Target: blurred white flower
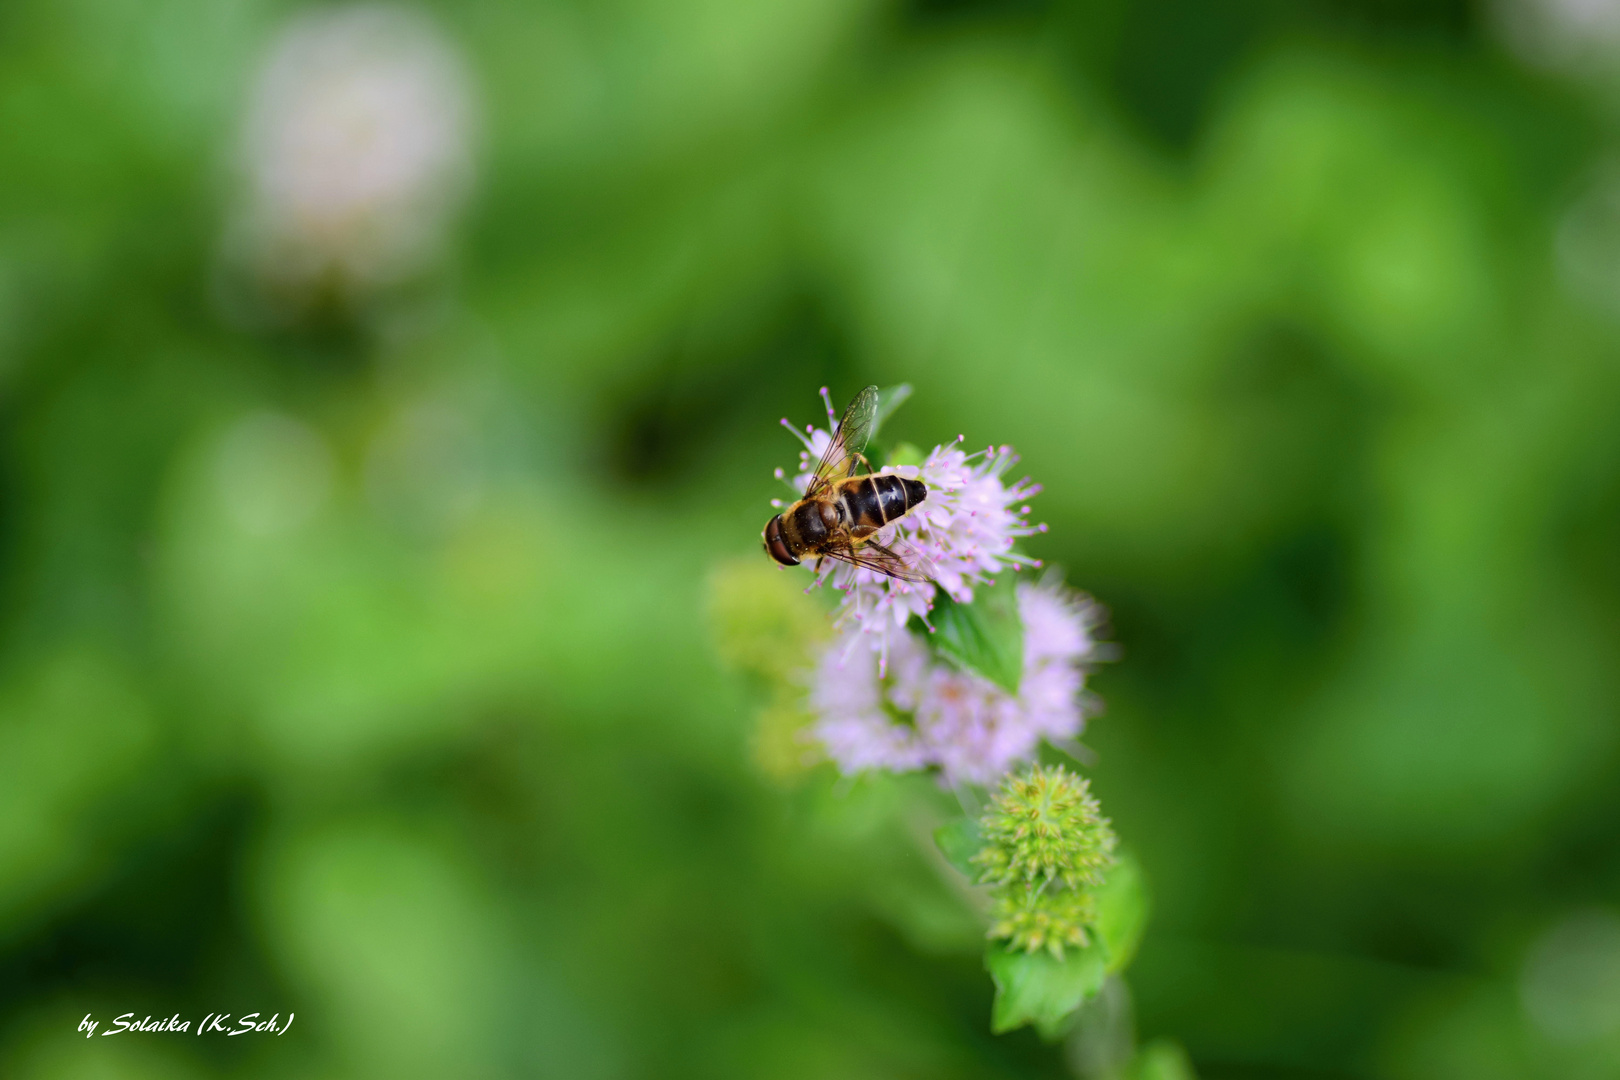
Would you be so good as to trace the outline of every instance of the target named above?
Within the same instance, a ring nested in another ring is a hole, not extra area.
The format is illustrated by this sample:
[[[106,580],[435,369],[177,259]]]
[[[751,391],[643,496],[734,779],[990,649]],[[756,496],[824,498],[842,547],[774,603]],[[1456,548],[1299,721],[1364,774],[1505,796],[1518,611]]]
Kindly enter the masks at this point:
[[[1595,909],[1573,915],[1546,932],[1531,950],[1520,981],[1521,1000],[1533,1023],[1548,1037],[1559,1043],[1579,1044],[1620,1031],[1620,917],[1608,910]]]
[[[1620,163],[1610,161],[1600,168],[1587,189],[1565,212],[1556,232],[1556,250],[1559,270],[1567,284],[1579,295],[1611,313],[1620,313]]]
[[[280,35],[254,85],[241,146],[245,188],[229,238],[231,254],[255,280],[268,301],[296,314],[330,294],[347,303],[430,269],[442,252],[450,221],[468,189],[472,170],[472,93],[464,69],[451,45],[426,17],[403,8],[371,4],[319,10],[299,17]]]
[[[1541,67],[1595,72],[1612,67],[1616,54],[1620,52],[1620,0],[1496,0],[1497,24],[1509,44],[1524,59]]]
[[[936,766],[946,782],[991,783],[1018,762],[1031,759],[1042,739],[1059,742],[1079,736],[1092,702],[1082,693],[1086,664],[1101,658],[1090,633],[1101,621],[1101,609],[1087,598],[1050,583],[1022,582],[1017,589],[1019,617],[1023,624],[1023,664],[1016,695],[976,674],[934,659],[918,636],[901,631],[889,641],[888,666],[881,673],[879,652],[858,628],[848,628],[825,648],[811,682],[810,705],[816,719],[812,733],[842,771],[850,773],[878,769],[903,772]]]

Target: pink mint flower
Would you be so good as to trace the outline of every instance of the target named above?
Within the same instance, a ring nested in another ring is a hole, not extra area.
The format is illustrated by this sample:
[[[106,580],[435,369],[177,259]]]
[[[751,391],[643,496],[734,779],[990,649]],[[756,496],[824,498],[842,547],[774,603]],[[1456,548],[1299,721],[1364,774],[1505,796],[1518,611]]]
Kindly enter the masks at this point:
[[[877,652],[880,673],[887,663],[892,648],[913,616],[926,620],[939,588],[959,602],[972,602],[974,586],[985,583],[1002,571],[1041,564],[1012,550],[1018,538],[1045,531],[1045,525],[1029,526],[1027,500],[1041,490],[1026,477],[1010,485],[1002,478],[1018,458],[1009,446],[992,447],[970,454],[962,450],[958,441],[935,447],[920,466],[885,466],[877,471],[922,480],[930,492],[922,504],[880,532],[875,540],[906,552],[929,572],[932,581],[918,585],[829,559],[819,569],[815,584],[829,584],[843,592],[836,619],[840,627],[853,626]],[[792,479],[780,468],[776,476],[790,483],[795,493],[803,492],[837,421],[825,388],[828,428],[808,427],[802,435],[784,419],[783,423],[805,444]],[[784,507],[786,500],[773,500],[773,506]]]
[[[934,658],[919,636],[902,632],[890,639],[887,668],[858,625],[847,625],[823,653],[811,680],[810,707],[816,719],[811,732],[831,759],[848,775],[870,770],[905,771],[936,768],[944,782],[990,784],[1019,762],[1032,759],[1041,741],[1064,742],[1080,735],[1087,715],[1096,711],[1096,701],[1083,691],[1087,667],[1102,657],[1091,633],[1102,621],[1102,610],[1088,598],[1050,582],[1022,582],[1016,590],[1024,637],[1023,668],[1016,696],[987,679]]]

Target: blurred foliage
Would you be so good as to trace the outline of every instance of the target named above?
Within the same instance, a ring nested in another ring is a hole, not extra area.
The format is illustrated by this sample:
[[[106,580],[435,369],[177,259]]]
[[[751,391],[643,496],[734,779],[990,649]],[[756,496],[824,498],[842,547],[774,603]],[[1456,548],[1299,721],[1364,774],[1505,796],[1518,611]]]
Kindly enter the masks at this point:
[[[762,703],[752,724],[752,760],[766,776],[787,783],[800,778],[819,757],[806,730],[812,719],[806,699],[806,668],[816,646],[831,634],[831,611],[823,595],[811,600],[800,580],[779,573],[776,564],[750,556],[734,556],[715,565],[708,578],[708,635],[722,667],[745,674]]]
[[[757,645],[728,658],[744,672],[774,663],[770,635],[814,632],[772,596],[781,575],[716,596],[712,567],[756,554],[777,467],[794,456],[775,419],[816,417],[815,389],[912,382],[918,392],[885,434],[898,442],[1012,442],[1043,489],[1032,550],[1110,606],[1123,660],[1100,674],[1094,785],[1154,886],[1155,916],[1130,975],[1141,1077],[1229,1077],[1606,1077],[1620,1072],[1620,1009],[1611,984],[1558,957],[1620,902],[1620,675],[1620,286],[1609,241],[1614,104],[1601,84],[1521,62],[1485,0],[1023,0],[440,2],[427,9],[469,68],[482,109],[475,190],[446,264],[400,291],[282,328],[243,319],[222,279],[222,243],[239,184],[235,149],[256,67],[298,7],[278,0],[10,0],[0,14],[0,1074],[19,1077],[365,1076],[1062,1077],[1080,1066],[1027,1030],[991,1037],[979,915],[928,838],[956,807],[925,779],[840,781],[795,759],[791,708],[720,662],[709,619],[759,620]],[[286,1039],[79,1038],[82,1014],[298,1011]]]

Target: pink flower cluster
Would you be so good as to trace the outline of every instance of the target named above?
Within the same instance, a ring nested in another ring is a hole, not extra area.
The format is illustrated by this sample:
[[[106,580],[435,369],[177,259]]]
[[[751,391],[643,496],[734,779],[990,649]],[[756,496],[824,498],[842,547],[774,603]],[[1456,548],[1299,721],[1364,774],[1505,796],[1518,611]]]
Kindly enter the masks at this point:
[[[915,584],[830,559],[818,569],[816,584],[829,584],[842,592],[835,621],[839,632],[821,657],[811,682],[810,703],[816,718],[812,734],[843,771],[938,769],[947,782],[991,783],[1015,763],[1032,757],[1041,740],[1062,741],[1078,736],[1092,701],[1083,695],[1084,665],[1100,658],[1090,633],[1101,620],[1101,608],[1053,583],[1022,582],[1016,592],[1023,627],[1023,672],[1016,695],[987,679],[934,658],[925,642],[907,628],[914,617],[926,625],[940,588],[958,603],[972,603],[975,586],[991,582],[1000,572],[1041,565],[1012,549],[1019,538],[1046,530],[1027,523],[1028,501],[1040,489],[1026,478],[1009,485],[1002,478],[1018,458],[1007,445],[967,454],[958,441],[934,448],[920,466],[887,466],[880,470],[923,481],[929,489],[925,501],[874,539],[903,553],[932,580]],[[798,468],[790,483],[802,493],[836,422],[828,402],[829,429],[807,428]]]
[[[886,667],[891,643],[902,635],[913,615],[926,620],[939,587],[959,602],[972,602],[974,586],[986,582],[1005,569],[1041,565],[1037,561],[1012,550],[1018,538],[1045,531],[1045,525],[1027,525],[1028,500],[1041,490],[1026,477],[1008,486],[1002,477],[1019,458],[1008,446],[993,447],[971,454],[963,452],[958,441],[935,447],[920,466],[886,466],[877,471],[923,480],[930,492],[922,504],[877,534],[874,540],[901,551],[933,580],[918,585],[830,559],[818,568],[817,584],[830,584],[844,593],[836,619],[840,628],[854,627],[878,651],[880,668]],[[789,482],[796,493],[804,491],[836,421],[828,401],[829,430],[809,428],[804,435],[789,427],[804,443],[797,472]],[[779,478],[789,480],[784,470],[776,471]]]
[[[943,781],[991,784],[1019,761],[1031,759],[1042,739],[1060,743],[1077,737],[1095,702],[1083,692],[1085,665],[1100,658],[1090,632],[1101,620],[1101,610],[1087,598],[1045,582],[1021,582],[1016,592],[1024,634],[1023,670],[1016,695],[978,675],[936,660],[918,636],[900,632],[890,643],[888,670],[882,671],[876,649],[851,647],[849,631],[826,648],[811,679],[810,700],[814,737],[842,771],[939,769]]]

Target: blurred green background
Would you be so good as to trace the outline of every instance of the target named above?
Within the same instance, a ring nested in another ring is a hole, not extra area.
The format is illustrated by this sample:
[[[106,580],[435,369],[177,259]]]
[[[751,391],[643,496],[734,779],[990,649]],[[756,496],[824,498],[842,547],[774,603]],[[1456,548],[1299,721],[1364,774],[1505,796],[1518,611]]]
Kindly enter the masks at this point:
[[[783,770],[758,731],[756,685],[725,669],[711,631],[715,570],[748,559],[795,444],[775,425],[815,419],[816,388],[911,381],[894,435],[919,443],[1011,441],[1044,486],[1034,550],[1111,609],[1122,657],[1093,680],[1108,707],[1086,735],[1102,800],[1155,893],[1155,920],[1130,976],[1137,1029],[1186,1046],[1201,1078],[1620,1077],[1620,13],[1611,4],[1461,0],[481,0],[411,10],[467,108],[446,118],[441,177],[350,236],[313,211],[254,219],[253,103],[289,33],[342,15],[268,0],[8,0],[0,9],[0,1076],[797,1078],[1073,1076],[1072,1048],[990,1034],[978,926],[926,841],[954,801],[922,778],[841,783],[826,770]],[[85,1040],[90,1013],[299,1014],[287,1036]],[[302,270],[276,252],[284,222],[314,216],[324,255]],[[426,228],[417,254],[343,260],[390,229]]]

